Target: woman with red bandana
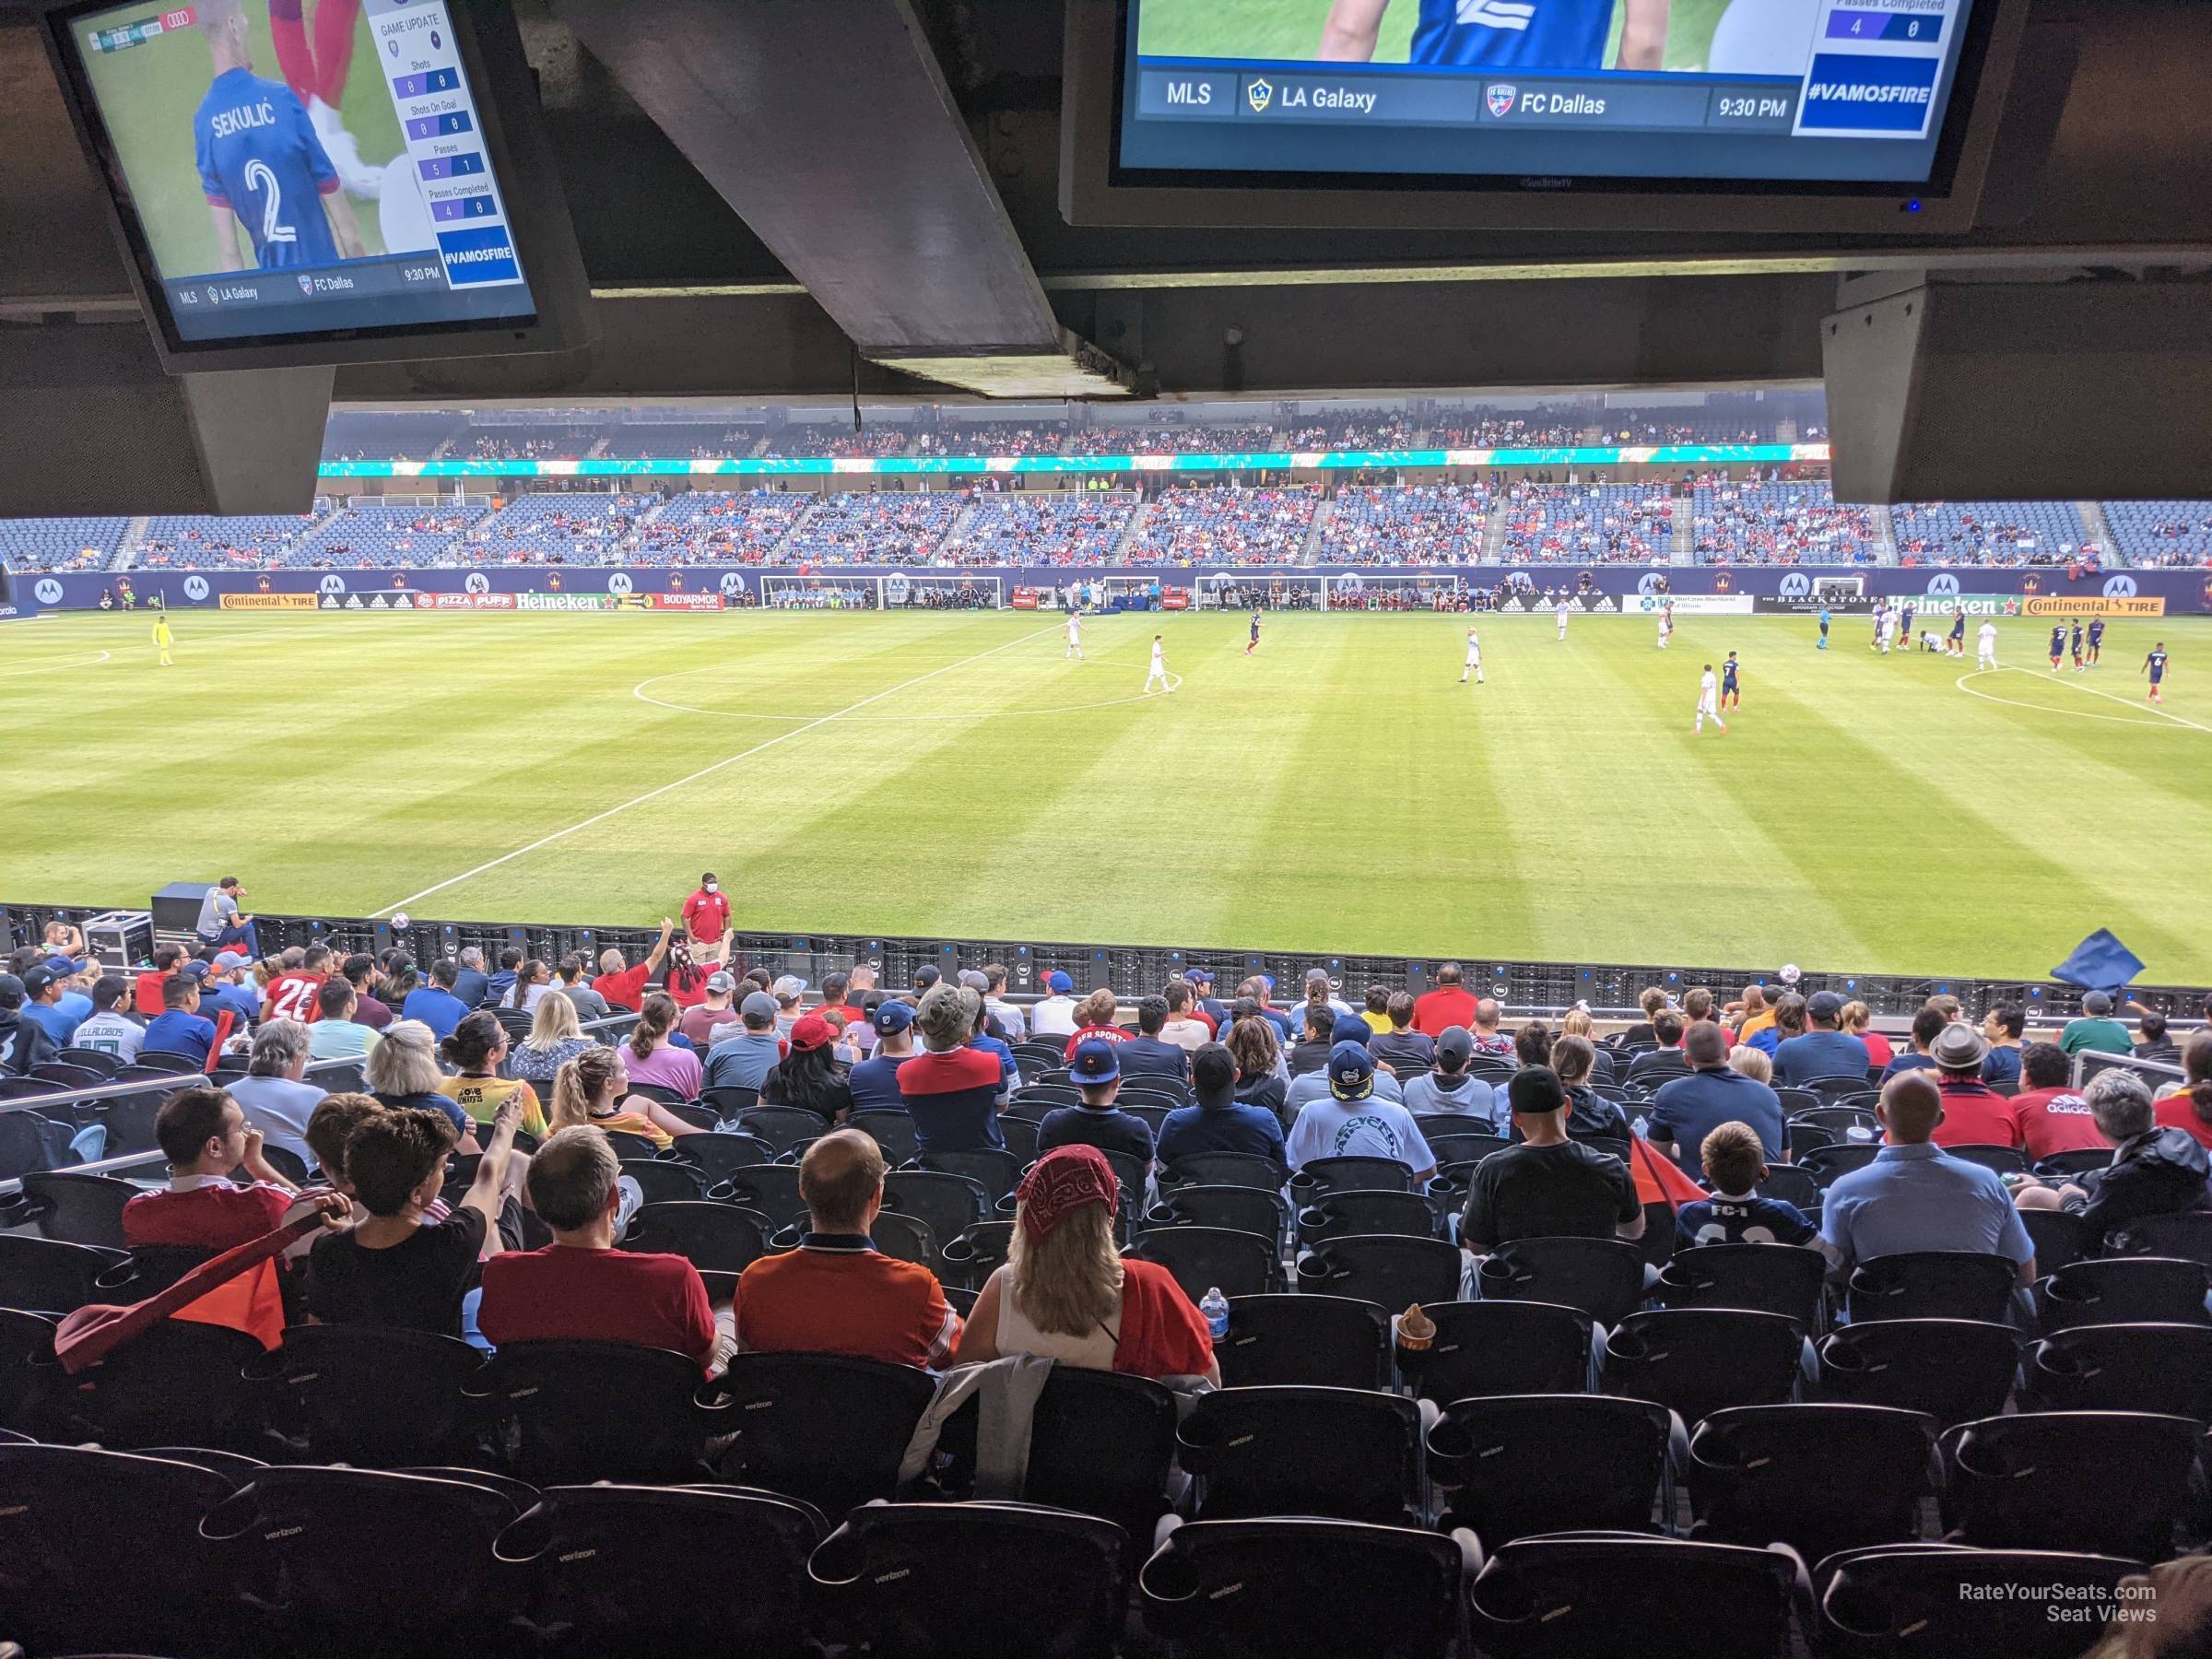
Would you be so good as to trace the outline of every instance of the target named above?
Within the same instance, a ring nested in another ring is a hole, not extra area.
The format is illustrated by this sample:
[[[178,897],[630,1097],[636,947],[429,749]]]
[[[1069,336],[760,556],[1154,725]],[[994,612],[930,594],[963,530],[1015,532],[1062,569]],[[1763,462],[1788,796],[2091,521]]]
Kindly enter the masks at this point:
[[[1046,1356],[1065,1364],[1151,1377],[1201,1376],[1218,1386],[1221,1379],[1207,1324],[1171,1276],[1157,1264],[1123,1257],[1112,1241],[1120,1182],[1106,1157],[1090,1146],[1070,1145],[1050,1151],[1032,1167],[1017,1190],[1017,1218],[1006,1264],[992,1273],[967,1322],[953,1363],[981,1363],[1013,1354]]]

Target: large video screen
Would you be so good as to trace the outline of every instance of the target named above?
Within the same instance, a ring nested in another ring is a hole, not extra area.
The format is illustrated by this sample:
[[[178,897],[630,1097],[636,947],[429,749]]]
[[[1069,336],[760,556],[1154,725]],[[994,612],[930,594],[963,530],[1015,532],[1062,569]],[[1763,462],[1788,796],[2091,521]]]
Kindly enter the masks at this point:
[[[184,347],[359,335],[379,330],[511,326],[535,314],[472,86],[445,0],[199,0],[169,10],[136,5],[92,8],[71,18],[69,37],[88,95],[95,141],[118,176],[124,219],[151,271],[171,341]]]
[[[1552,187],[1584,180],[1672,185],[1711,180],[1740,187],[1906,189],[1940,182],[1945,122],[1976,0],[1124,0],[1116,182],[1227,182],[1230,173],[1267,186],[1369,175],[1441,185],[1489,178]]]

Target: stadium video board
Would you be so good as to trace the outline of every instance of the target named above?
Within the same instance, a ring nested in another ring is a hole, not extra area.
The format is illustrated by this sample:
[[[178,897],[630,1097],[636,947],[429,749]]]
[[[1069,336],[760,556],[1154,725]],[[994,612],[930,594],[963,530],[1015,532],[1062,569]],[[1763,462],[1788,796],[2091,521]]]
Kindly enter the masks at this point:
[[[524,180],[508,147],[477,24],[495,8],[438,0],[324,0],[308,15],[299,0],[194,0],[171,6],[106,2],[51,10],[49,34],[86,137],[108,181],[165,357],[184,358],[252,347],[304,347],[282,361],[338,360],[561,347],[571,339],[546,337],[547,291],[580,288],[571,232],[555,186]],[[333,352],[314,347],[377,341],[387,348]],[[477,335],[439,352],[426,340]]]
[[[1115,31],[1107,186],[1124,191],[1405,192],[1684,196],[1884,197],[1893,229],[1930,229],[1959,184],[1968,120],[2004,0],[1112,0]],[[1755,218],[1715,221],[1737,229],[1769,228]],[[1129,222],[1108,211],[1088,222]]]

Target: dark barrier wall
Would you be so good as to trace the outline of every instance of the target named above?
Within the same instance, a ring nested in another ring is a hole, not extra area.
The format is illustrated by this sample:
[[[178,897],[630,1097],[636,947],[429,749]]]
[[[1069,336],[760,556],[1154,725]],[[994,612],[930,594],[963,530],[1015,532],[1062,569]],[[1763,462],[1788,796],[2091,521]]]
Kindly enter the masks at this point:
[[[1501,580],[1572,585],[1585,570],[1615,603],[1665,588],[1678,597],[1741,596],[1790,608],[1811,608],[1814,580],[1832,576],[1863,577],[1869,595],[1910,596],[1944,604],[1963,597],[1974,610],[2000,611],[2007,601],[2052,598],[2134,600],[2137,606],[2113,606],[2120,614],[2212,614],[2212,570],[2126,570],[2070,577],[2065,566],[2010,569],[1582,566],[1571,563],[1430,568],[1434,574],[1459,574],[1472,586],[1488,590]],[[118,573],[17,575],[15,603],[21,612],[95,608],[102,593],[126,581],[142,604],[159,593],[169,606],[218,607],[224,595],[293,594],[363,601],[401,593],[543,594],[552,588],[568,594],[759,594],[761,577],[890,576],[892,567],[762,568],[531,566],[484,570],[190,571],[136,569]],[[1359,576],[1378,583],[1422,572],[1403,567],[1195,568],[1177,567],[905,569],[902,573],[938,584],[966,577],[998,578],[1009,594],[1018,587],[1047,588],[1076,580],[1159,580],[1165,589],[1191,589],[1221,582],[1265,582],[1272,577]]]

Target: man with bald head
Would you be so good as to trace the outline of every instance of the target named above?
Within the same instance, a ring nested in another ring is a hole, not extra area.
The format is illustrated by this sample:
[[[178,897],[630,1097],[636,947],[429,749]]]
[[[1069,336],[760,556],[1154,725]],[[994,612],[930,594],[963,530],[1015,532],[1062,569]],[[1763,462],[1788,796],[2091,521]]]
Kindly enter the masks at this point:
[[[1838,1178],[1828,1191],[1822,1211],[1822,1246],[1840,1270],[1882,1255],[1935,1251],[2000,1254],[2015,1264],[2021,1287],[2035,1280],[2034,1247],[2001,1178],[1987,1167],[1948,1155],[1931,1139],[1945,1112],[1943,1096],[1935,1077],[1916,1069],[1893,1076],[1883,1088],[1877,1110],[1888,1140],[1870,1164]]]
[[[739,1277],[735,1304],[737,1342],[742,1351],[793,1351],[836,1354],[915,1367],[942,1367],[958,1343],[962,1324],[929,1268],[884,1255],[868,1236],[883,1203],[886,1159],[874,1139],[861,1131],[844,1128],[811,1143],[800,1163],[800,1193],[809,1210],[809,1229],[795,1250],[755,1260]]]

